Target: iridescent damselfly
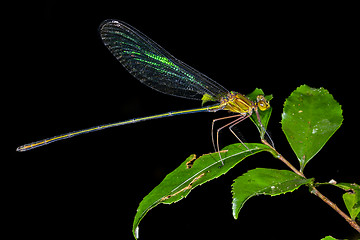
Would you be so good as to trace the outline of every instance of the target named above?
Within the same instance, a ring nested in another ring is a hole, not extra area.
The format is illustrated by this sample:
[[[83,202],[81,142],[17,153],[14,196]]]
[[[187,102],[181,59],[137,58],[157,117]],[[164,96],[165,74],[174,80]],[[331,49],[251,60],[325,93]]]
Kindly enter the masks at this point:
[[[58,141],[79,135],[109,128],[148,120],[193,113],[206,112],[215,112],[219,110],[225,110],[235,114],[226,117],[213,120],[211,133],[213,144],[215,151],[219,151],[219,131],[227,126],[233,134],[241,141],[231,128],[256,112],[258,123],[262,126],[258,110],[262,111],[267,110],[270,106],[268,102],[263,95],[258,95],[255,102],[249,99],[249,98],[239,93],[227,90],[218,83],[191,67],[177,59],[145,35],[131,26],[118,20],[106,20],[100,25],[99,30],[102,40],[105,45],[121,64],[137,79],[144,84],[156,90],[166,94],[189,99],[201,100],[203,104],[206,102],[217,102],[216,104],[188,110],[175,111],[156,115],[131,119],[114,123],[101,125],[52,137],[20,146],[17,151],[26,151]],[[230,118],[236,118],[217,130],[216,141],[214,137],[214,123],[218,120],[227,119]]]

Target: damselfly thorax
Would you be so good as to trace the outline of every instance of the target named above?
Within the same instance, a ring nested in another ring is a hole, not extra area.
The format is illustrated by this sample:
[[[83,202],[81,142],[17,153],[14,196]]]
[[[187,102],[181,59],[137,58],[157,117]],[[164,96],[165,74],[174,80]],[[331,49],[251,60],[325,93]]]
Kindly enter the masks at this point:
[[[256,102],[251,101],[250,99],[243,95],[237,92],[231,91],[225,97],[221,98],[220,105],[222,106],[222,110],[227,110],[231,113],[235,114],[230,116],[214,119],[212,123],[211,133],[213,146],[215,151],[219,152],[220,160],[221,158],[220,151],[219,138],[219,134],[222,129],[228,127],[230,131],[238,140],[240,142],[246,147],[236,133],[234,132],[233,127],[241,122],[251,116],[254,111],[255,111],[257,117],[260,125],[263,128],[259,114],[258,115],[258,110],[262,111],[267,110],[270,106],[269,102],[267,101],[263,95],[258,95]],[[216,137],[214,137],[214,126],[215,122],[222,120],[230,119],[231,118],[236,118],[236,119],[224,125],[216,130]]]

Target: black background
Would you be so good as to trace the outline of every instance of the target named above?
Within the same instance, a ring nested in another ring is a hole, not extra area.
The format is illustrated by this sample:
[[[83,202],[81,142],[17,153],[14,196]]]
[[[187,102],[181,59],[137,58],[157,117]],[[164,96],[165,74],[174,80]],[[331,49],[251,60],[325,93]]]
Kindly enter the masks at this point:
[[[321,6],[249,5],[221,2],[216,2],[199,5],[194,2],[169,2],[165,3],[132,1],[127,3],[120,1],[79,2],[47,1],[35,4],[18,4],[5,24],[13,29],[7,36],[13,69],[11,75],[12,90],[11,101],[12,109],[18,110],[9,117],[13,127],[11,165],[6,183],[11,188],[8,223],[15,228],[13,235],[35,236],[39,239],[67,238],[96,239],[132,239],[132,222],[139,202],[192,152],[199,155],[213,151],[210,136],[211,120],[228,113],[204,113],[150,121],[81,136],[24,153],[15,153],[15,148],[22,144],[67,132],[102,124],[170,111],[200,107],[200,102],[173,97],[151,90],[133,78],[116,60],[103,45],[97,31],[102,20],[113,18],[127,22],[154,40],[175,56],[220,83],[228,89],[247,94],[257,86],[275,97],[271,102],[273,110],[269,131],[279,152],[297,167],[298,163],[287,142],[280,125],[283,102],[295,88],[303,84],[328,89],[343,107],[345,120],[342,126],[305,169],[305,175],[320,182],[334,179],[340,182],[359,181],[359,173],[354,165],[359,159],[350,152],[356,150],[356,132],[358,125],[356,118],[355,76],[352,72],[355,67],[355,28],[350,6],[325,5]],[[285,165],[265,152],[248,159],[224,176],[196,189],[185,199],[173,205],[161,205],[150,211],[140,224],[140,239],[204,239],[218,234],[225,239],[229,237],[259,239],[270,236],[279,239],[292,239],[296,238],[319,239],[327,235],[342,238],[351,238],[356,232],[338,215],[320,200],[308,193],[305,187],[291,194],[274,197],[259,196],[248,201],[236,221],[231,214],[231,185],[234,179],[249,170],[258,167],[286,169]],[[258,132],[250,121],[245,121],[237,128],[247,142],[258,141]],[[340,190],[323,187],[321,191],[344,209]],[[232,135],[224,131],[221,140],[222,147],[237,141]]]

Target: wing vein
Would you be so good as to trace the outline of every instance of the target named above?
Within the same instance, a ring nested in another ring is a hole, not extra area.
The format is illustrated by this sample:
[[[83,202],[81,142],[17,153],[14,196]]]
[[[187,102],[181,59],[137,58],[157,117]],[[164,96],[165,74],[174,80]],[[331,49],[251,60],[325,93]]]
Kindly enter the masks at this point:
[[[204,94],[208,94],[215,100],[219,101],[221,97],[227,95],[228,91],[218,83],[174,57],[152,40],[131,26],[123,22],[116,20],[106,20],[100,27],[99,31],[104,44],[123,66],[136,78],[144,84],[158,91],[175,96],[197,100],[201,100]]]

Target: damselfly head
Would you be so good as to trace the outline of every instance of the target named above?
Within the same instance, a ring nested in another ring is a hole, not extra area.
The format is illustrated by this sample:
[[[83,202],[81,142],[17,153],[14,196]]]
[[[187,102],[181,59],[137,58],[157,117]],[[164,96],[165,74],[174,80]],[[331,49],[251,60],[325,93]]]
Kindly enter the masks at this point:
[[[268,110],[266,109],[270,108],[270,104],[269,103],[265,98],[263,95],[258,95],[257,98],[257,105],[260,110],[263,111]]]

